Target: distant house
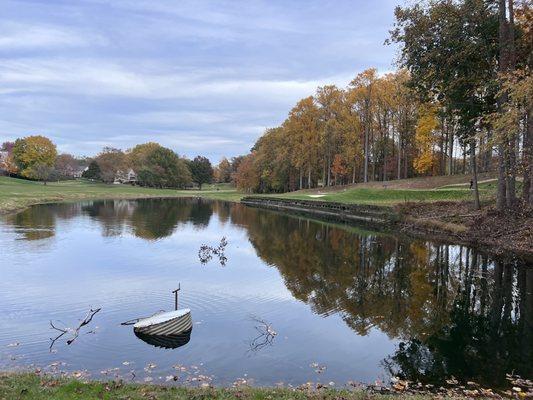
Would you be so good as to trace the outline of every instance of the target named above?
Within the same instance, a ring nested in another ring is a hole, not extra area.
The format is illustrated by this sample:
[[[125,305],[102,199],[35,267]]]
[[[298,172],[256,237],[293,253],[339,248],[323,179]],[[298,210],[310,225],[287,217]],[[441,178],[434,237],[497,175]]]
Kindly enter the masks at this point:
[[[117,171],[114,182],[114,184],[135,184],[137,181],[137,175],[130,167],[130,169],[126,171],[122,171],[122,170]]]
[[[72,176],[73,178],[77,179],[81,178],[84,172],[88,170],[88,169],[87,165],[86,167],[80,167],[73,171]]]

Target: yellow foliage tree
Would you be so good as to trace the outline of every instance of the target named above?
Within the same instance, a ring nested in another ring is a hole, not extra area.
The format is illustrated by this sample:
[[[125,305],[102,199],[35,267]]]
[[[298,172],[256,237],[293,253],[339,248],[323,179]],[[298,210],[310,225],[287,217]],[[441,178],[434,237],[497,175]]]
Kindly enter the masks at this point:
[[[413,161],[413,168],[419,173],[426,173],[432,170],[436,160],[434,152],[434,147],[436,143],[436,139],[435,132],[439,126],[436,107],[432,105],[422,105],[420,109],[420,114],[416,128],[415,139],[418,155]]]
[[[17,139],[13,148],[13,159],[21,175],[27,178],[35,179],[39,178],[37,171],[45,167],[53,168],[57,155],[56,146],[48,138],[38,135],[36,136],[29,136],[21,139]]]

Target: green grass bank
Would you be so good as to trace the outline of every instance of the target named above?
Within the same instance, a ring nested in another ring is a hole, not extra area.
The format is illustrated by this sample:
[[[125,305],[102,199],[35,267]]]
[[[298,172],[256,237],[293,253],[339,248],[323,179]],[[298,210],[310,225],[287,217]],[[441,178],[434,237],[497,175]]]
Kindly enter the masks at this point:
[[[283,388],[253,388],[249,387],[231,388],[197,388],[173,387],[139,384],[128,384],[113,382],[83,382],[71,379],[59,379],[27,373],[28,374],[8,374],[0,375],[0,399],[17,400],[21,399],[44,400],[93,400],[97,399],[112,400],[147,400],[186,400],[271,400],[275,399],[286,400],[351,400],[374,399],[378,400],[407,398],[415,400],[435,399],[435,395],[420,395],[416,394],[402,395],[390,395],[376,394],[362,390],[351,391],[339,389],[306,390]],[[462,396],[458,395],[451,397],[460,398],[467,398]]]

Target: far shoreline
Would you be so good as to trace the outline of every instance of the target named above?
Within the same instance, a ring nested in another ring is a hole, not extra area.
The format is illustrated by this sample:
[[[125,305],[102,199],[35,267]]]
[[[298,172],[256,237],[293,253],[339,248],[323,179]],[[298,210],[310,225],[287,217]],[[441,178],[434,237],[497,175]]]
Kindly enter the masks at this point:
[[[533,261],[533,216],[531,210],[525,209],[522,213],[503,216],[493,210],[488,201],[481,211],[472,211],[471,202],[463,199],[453,200],[427,200],[386,203],[341,202],[322,197],[306,196],[308,200],[302,200],[303,193],[294,198],[295,192],[276,195],[246,195],[233,189],[215,187],[208,190],[158,189],[127,185],[111,185],[81,180],[44,184],[20,179],[0,177],[0,189],[11,184],[11,192],[3,195],[0,191],[0,217],[16,214],[32,206],[80,201],[196,198],[244,204],[248,206],[278,210],[286,213],[303,215],[321,220],[332,220],[353,225],[369,225],[379,229],[385,229],[417,238],[424,238],[451,244],[472,246],[492,255],[523,258]],[[381,189],[384,199],[391,189]]]

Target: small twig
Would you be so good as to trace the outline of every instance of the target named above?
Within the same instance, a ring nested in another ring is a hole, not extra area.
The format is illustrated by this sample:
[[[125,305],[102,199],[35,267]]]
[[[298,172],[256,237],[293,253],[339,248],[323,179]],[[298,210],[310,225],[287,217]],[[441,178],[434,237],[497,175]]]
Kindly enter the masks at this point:
[[[273,344],[273,341],[277,333],[270,324],[263,320],[259,318],[252,315],[251,319],[261,325],[255,326],[256,331],[260,333],[258,336],[251,340],[250,345],[249,351],[255,352],[265,347]]]
[[[55,342],[68,332],[68,330],[62,329],[57,327],[53,325],[52,321],[50,321],[50,324],[53,329],[58,331],[61,332],[58,336],[53,339],[51,338],[50,337],[51,343],[49,347],[49,351],[51,352]]]
[[[86,316],[80,323],[77,328],[73,330],[69,328],[62,329],[55,326],[51,320],[50,323],[51,328],[61,333],[56,337],[54,339],[50,338],[51,342],[49,349],[51,351],[56,341],[66,334],[70,332],[73,334],[73,337],[66,342],[68,346],[73,343],[78,337],[80,333],[81,328],[89,324],[92,320],[95,314],[99,312],[101,308],[95,309],[90,309]],[[87,333],[94,333],[94,330]]]
[[[79,335],[80,329],[84,326],[88,325],[92,320],[95,314],[99,312],[102,308],[99,308],[95,310],[91,309],[90,310],[84,319],[74,331],[74,335],[72,339],[68,340],[67,341],[67,345],[69,345],[75,341]]]

